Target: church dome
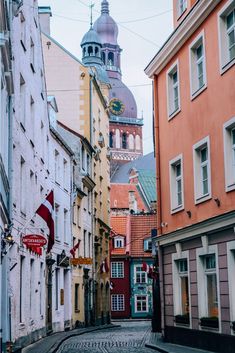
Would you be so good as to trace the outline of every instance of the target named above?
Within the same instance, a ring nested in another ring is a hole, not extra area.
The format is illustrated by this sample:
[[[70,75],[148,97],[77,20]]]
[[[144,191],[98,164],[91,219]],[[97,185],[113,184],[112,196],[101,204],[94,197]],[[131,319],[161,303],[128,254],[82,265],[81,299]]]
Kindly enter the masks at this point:
[[[110,78],[110,83],[112,87],[110,91],[110,99],[111,101],[114,97],[121,101],[124,105],[124,110],[120,117],[131,118],[137,119],[137,107],[135,99],[132,93],[128,87],[121,81],[118,79],[114,78]]]
[[[114,45],[117,45],[118,29],[118,27],[116,23],[113,19],[109,14],[109,4],[107,0],[103,0],[101,6],[101,16],[96,20],[94,24],[94,28],[97,32],[100,37],[102,44],[107,43]]]
[[[101,41],[96,31],[91,27],[88,32],[84,35],[82,40],[81,45],[82,46],[86,44],[91,43],[99,44],[101,47]]]

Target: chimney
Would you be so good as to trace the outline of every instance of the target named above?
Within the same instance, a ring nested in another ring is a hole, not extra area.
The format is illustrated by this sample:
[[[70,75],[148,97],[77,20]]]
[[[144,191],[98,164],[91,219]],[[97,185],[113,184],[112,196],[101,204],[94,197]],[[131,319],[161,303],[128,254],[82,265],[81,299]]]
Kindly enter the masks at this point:
[[[50,17],[52,17],[51,7],[49,6],[39,6],[38,8],[41,31],[48,35],[50,35]]]
[[[137,202],[135,196],[135,192],[133,191],[129,191],[129,209],[130,213],[137,213]]]

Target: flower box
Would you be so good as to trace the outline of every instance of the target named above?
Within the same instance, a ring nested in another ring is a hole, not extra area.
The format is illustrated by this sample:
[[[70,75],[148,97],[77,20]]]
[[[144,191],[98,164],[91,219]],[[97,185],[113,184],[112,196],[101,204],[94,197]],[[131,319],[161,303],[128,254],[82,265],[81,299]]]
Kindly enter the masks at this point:
[[[182,315],[176,315],[175,318],[175,322],[181,324],[188,324],[190,323],[190,319],[189,314],[184,314]]]
[[[219,328],[219,322],[218,317],[202,317],[200,320],[200,325],[205,327],[218,328]]]

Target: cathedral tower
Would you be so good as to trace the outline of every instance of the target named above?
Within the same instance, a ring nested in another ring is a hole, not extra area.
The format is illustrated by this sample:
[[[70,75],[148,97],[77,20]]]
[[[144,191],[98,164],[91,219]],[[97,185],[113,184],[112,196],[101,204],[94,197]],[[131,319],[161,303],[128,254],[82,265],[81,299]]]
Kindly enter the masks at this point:
[[[126,85],[122,82],[121,65],[121,49],[117,42],[118,34],[118,26],[109,13],[109,4],[107,0],[103,0],[101,4],[101,15],[95,22],[93,28],[97,33],[100,39],[102,45],[101,52],[101,59],[106,69],[110,81],[111,87],[109,97],[110,121],[110,137],[111,159],[111,173],[114,173],[119,164],[122,164],[138,158],[143,154],[142,135],[143,120],[137,118],[137,108],[135,99],[132,93]]]

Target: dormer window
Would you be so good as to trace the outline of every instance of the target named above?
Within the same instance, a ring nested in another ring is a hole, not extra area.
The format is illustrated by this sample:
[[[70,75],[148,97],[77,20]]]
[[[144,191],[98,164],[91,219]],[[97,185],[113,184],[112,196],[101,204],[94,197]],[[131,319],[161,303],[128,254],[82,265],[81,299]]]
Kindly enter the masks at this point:
[[[115,237],[114,240],[114,248],[123,248],[124,246],[124,238],[120,237]]]

